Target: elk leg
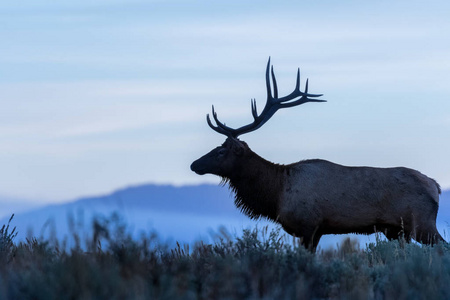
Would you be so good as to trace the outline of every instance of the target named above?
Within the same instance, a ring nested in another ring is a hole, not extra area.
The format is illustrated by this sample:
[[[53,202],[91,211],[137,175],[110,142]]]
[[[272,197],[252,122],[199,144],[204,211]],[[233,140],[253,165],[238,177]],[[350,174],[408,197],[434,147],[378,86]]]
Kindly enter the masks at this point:
[[[313,238],[312,243],[311,241],[312,246],[312,250],[311,251],[315,252],[317,248],[319,241],[321,237],[321,235],[320,235],[316,233],[316,234]]]
[[[416,237],[415,239],[419,242],[423,244],[427,244],[434,245],[440,242],[442,242],[446,243],[446,242],[437,230],[435,226],[434,225],[430,225],[428,229],[418,229],[416,233]]]
[[[317,228],[313,230],[308,230],[307,233],[304,233],[301,239],[301,243],[305,248],[314,253],[315,252],[320,239],[322,235],[322,234],[317,231]]]
[[[385,235],[388,240],[397,240],[400,238],[405,238],[406,241],[407,239],[406,235],[401,227],[389,227],[391,228],[386,228],[384,232]]]
[[[311,236],[304,236],[300,239],[301,241],[301,245],[305,247],[308,250],[314,253],[315,251],[315,247],[313,243],[313,240]]]

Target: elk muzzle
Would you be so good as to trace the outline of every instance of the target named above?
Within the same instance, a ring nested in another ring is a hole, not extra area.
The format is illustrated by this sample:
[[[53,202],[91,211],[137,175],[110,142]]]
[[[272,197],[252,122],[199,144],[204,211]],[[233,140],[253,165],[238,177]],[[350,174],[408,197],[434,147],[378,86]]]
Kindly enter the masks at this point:
[[[206,171],[203,165],[204,165],[201,160],[201,158],[193,162],[190,167],[192,171],[199,175],[203,175],[206,174]]]

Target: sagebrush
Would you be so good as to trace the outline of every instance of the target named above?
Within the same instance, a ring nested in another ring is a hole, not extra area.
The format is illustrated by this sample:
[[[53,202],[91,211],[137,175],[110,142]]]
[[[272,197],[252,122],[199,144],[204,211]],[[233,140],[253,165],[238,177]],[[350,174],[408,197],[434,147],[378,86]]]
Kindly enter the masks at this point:
[[[8,224],[0,229],[0,299],[450,299],[450,247],[443,243],[433,247],[394,241],[378,240],[361,248],[355,241],[347,240],[336,249],[311,254],[295,241],[276,230],[270,231],[266,228],[244,230],[241,237],[230,237],[227,233],[219,234],[214,244],[198,243],[192,247],[181,245],[171,248],[160,242],[155,234],[142,235],[140,239],[133,239],[124,226],[110,226],[118,220],[98,221],[94,223],[94,235],[82,245],[79,237],[77,244],[69,249],[57,241],[32,238],[24,242],[14,243],[15,231]]]

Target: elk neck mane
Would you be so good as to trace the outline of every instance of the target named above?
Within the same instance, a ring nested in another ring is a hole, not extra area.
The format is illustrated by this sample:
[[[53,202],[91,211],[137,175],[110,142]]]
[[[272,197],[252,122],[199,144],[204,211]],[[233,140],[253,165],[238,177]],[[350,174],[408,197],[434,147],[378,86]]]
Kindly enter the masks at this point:
[[[262,217],[275,221],[278,216],[278,204],[281,196],[283,175],[288,172],[289,166],[282,165],[273,163],[264,159],[252,151],[248,148],[245,161],[239,171],[235,175],[228,177],[222,177],[221,184],[225,185],[228,183],[230,189],[234,192],[235,198],[235,204],[238,209],[252,219],[258,219]]]

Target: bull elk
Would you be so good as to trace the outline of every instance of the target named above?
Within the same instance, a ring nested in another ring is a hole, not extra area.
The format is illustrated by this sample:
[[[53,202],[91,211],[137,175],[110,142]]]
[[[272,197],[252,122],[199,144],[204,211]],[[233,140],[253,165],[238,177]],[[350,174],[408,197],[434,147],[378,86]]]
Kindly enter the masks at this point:
[[[300,238],[302,244],[314,252],[322,235],[351,233],[370,234],[376,231],[383,232],[388,239],[397,239],[402,235],[408,242],[412,238],[420,243],[433,244],[444,240],[436,229],[436,220],[439,202],[440,187],[436,181],[415,170],[402,167],[384,168],[344,166],[320,159],[305,160],[287,165],[280,165],[267,161],[252,151],[246,143],[238,139],[238,136],[258,129],[272,117],[278,109],[296,106],[309,102],[326,102],[317,98],[322,94],[309,94],[307,79],[304,92],[300,91],[300,70],[298,70],[295,90],[287,96],[279,97],[273,67],[270,73],[270,57],[266,69],[267,100],[263,111],[258,115],[255,99],[251,100],[251,111],[255,121],[239,128],[232,128],[219,121],[213,105],[212,114],[215,126],[207,114],[207,123],[215,131],[227,137],[224,143],[192,163],[191,170],[200,175],[210,173],[221,177],[235,194],[235,206],[252,219],[264,217],[280,224],[287,233]],[[271,74],[273,85],[273,95],[270,80]]]

